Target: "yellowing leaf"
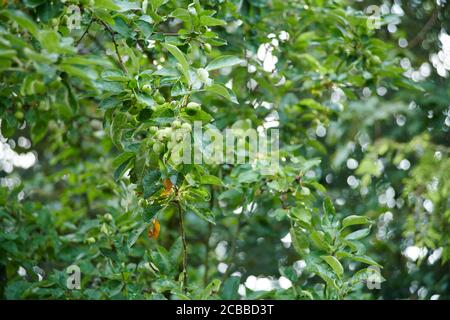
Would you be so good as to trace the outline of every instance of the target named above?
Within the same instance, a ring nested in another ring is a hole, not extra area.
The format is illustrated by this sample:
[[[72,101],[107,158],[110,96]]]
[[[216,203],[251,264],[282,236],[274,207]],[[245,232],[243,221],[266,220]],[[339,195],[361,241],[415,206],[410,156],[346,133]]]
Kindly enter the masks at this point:
[[[155,218],[152,222],[152,226],[150,226],[148,232],[148,236],[149,238],[157,240],[159,236],[160,232],[160,224],[158,220],[156,219]]]

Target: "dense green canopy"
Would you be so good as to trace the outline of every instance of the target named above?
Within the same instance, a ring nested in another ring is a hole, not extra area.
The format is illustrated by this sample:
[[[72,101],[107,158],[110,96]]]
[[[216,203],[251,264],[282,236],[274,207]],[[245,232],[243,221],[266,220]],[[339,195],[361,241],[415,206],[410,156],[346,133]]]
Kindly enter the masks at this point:
[[[0,298],[15,299],[437,299],[450,299],[450,162],[449,158],[450,96],[450,11],[447,1],[245,0],[88,0],[25,0],[0,3]],[[235,135],[238,143],[224,153],[226,131]],[[267,152],[260,151],[260,141],[267,142]]]

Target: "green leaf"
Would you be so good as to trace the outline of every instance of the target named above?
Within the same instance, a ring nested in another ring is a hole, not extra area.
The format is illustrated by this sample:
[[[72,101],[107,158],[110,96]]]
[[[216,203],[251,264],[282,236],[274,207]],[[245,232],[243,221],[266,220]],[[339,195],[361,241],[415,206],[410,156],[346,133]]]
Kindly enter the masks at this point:
[[[143,219],[147,222],[148,222],[152,221],[155,216],[163,209],[163,206],[160,204],[156,203],[148,206],[144,207],[143,215]]]
[[[208,16],[201,16],[200,19],[200,23],[205,26],[222,26],[226,25],[226,22],[224,21],[223,20]]]
[[[319,231],[313,230],[310,236],[313,243],[317,248],[324,250],[328,250],[329,245],[326,241],[324,235],[325,234],[321,231]]]
[[[134,158],[132,157],[125,159],[116,169],[114,173],[114,179],[117,181],[123,176],[124,172],[128,169],[132,159]]]
[[[109,0],[95,0],[94,7],[97,8],[105,9],[110,10],[118,10],[121,8],[114,2],[118,2],[119,1]]]
[[[342,224],[343,228],[353,225],[358,225],[370,223],[371,221],[370,219],[364,216],[352,215],[343,219]]]
[[[128,82],[130,79],[131,78],[127,75],[121,70],[115,69],[117,70],[106,70],[101,73],[101,76],[104,80],[109,81]]]
[[[233,66],[241,63],[245,61],[235,56],[229,55],[225,55],[215,59],[208,64],[206,68],[209,71],[224,68]]]
[[[77,113],[75,112],[77,111],[79,106],[78,104],[78,100],[75,95],[73,91],[72,87],[69,81],[68,77],[64,77],[63,76],[62,81],[65,86],[67,90],[67,92],[69,104],[73,113]]]
[[[230,276],[223,284],[220,294],[221,298],[225,300],[234,300],[238,298],[238,291],[240,283],[240,277],[238,276]]]
[[[309,248],[309,241],[305,233],[301,232],[294,228],[290,228],[290,233],[293,245],[295,250],[299,253],[305,252],[304,251],[304,250]]]
[[[236,97],[232,91],[224,86],[220,84],[214,84],[206,88],[206,91],[212,92],[222,96],[223,97],[232,102],[238,104],[238,101]]]
[[[128,248],[131,248],[135,243],[142,233],[148,226],[147,222],[146,224],[141,225],[139,228],[132,231],[131,234],[128,239],[127,244]]]
[[[39,39],[45,49],[49,52],[57,52],[59,48],[59,42],[58,33],[52,30],[42,30],[39,35]]]
[[[329,268],[325,267],[322,262],[324,260],[319,257],[313,254],[309,254],[305,256],[306,268],[306,270],[315,274],[322,278],[327,284],[329,286],[337,289],[336,284],[334,280],[336,279],[336,273],[332,272]]]
[[[144,198],[147,198],[151,196],[155,193],[162,188],[162,184],[160,181],[161,174],[159,170],[153,170],[146,173],[142,180],[143,191],[144,193]]]
[[[321,257],[333,270],[340,278],[343,274],[344,270],[341,264],[337,258],[327,255],[329,256],[321,256]]]
[[[183,108],[181,112],[180,111],[180,116],[184,119],[191,121],[191,122],[200,121],[203,123],[209,123],[213,119],[211,115],[204,111],[200,109],[191,109]]]
[[[165,248],[160,246],[157,250],[155,250],[151,251],[150,256],[152,261],[160,271],[162,275],[163,274],[169,274],[172,270],[173,266],[170,261],[169,254]]]
[[[156,11],[159,7],[168,2],[168,0],[150,0],[150,2],[152,6],[153,10],[155,10]]]
[[[199,209],[192,205],[186,205],[188,209],[189,209],[200,218],[205,221],[209,223],[215,224],[214,217],[214,216],[211,211],[203,209]]]
[[[347,240],[359,240],[366,237],[370,232],[370,228],[364,228],[366,229],[362,229],[349,234],[344,238]]]
[[[337,257],[342,258],[347,258],[351,260],[364,263],[369,265],[376,266],[380,268],[382,268],[382,266],[380,265],[375,261],[371,258],[365,255],[356,255],[346,252],[342,251],[338,251],[336,254]]]
[[[222,185],[222,181],[218,177],[211,175],[202,175],[200,178],[200,183],[203,184],[217,185],[220,186]]]
[[[122,142],[121,143],[123,129],[126,127],[127,123],[127,118],[126,114],[122,113],[117,113],[114,117],[111,124],[110,129],[110,134],[112,141],[116,147],[120,150],[122,150],[123,149]]]
[[[174,242],[171,247],[169,251],[169,255],[171,260],[174,265],[178,265],[179,261],[181,260],[183,247],[182,241],[181,237],[178,237]]]
[[[110,259],[117,262],[117,261],[121,261],[120,260],[116,252],[108,248],[100,248],[100,250],[101,254]]]
[[[235,208],[241,204],[243,196],[243,194],[242,190],[238,189],[230,189],[223,192],[219,195],[219,200],[223,202],[231,209],[231,208]]]
[[[118,7],[119,5],[119,9],[114,9],[120,12],[124,12],[132,10],[141,10],[140,4],[138,2],[134,1],[115,0],[114,1],[114,2]],[[105,0],[101,0],[103,1]]]
[[[323,204],[324,212],[328,215],[330,215],[334,216],[336,213],[335,209],[330,198],[326,198]]]
[[[115,22],[109,11],[99,8],[92,10],[95,17],[102,21],[108,25],[114,25],[115,23]]]
[[[187,81],[188,82],[190,81],[189,72],[189,64],[186,57],[184,53],[179,50],[178,47],[168,43],[164,43],[163,45],[175,58],[180,64],[182,70],[181,70]]]
[[[249,171],[242,172],[238,177],[237,180],[238,178],[239,183],[253,183],[257,181],[258,181],[259,177],[260,177],[258,172],[249,170]]]
[[[176,8],[171,14],[172,17],[179,19],[185,22],[186,23],[191,23],[191,16],[188,10],[181,8]]]
[[[34,23],[34,21],[30,19],[27,15],[20,11],[16,10],[2,10],[1,12],[0,10],[0,15],[3,15],[13,20],[20,26],[30,32],[34,37],[38,38],[39,33],[39,29],[38,25]]]
[[[137,181],[141,181],[143,177],[144,172],[147,160],[148,155],[149,157],[148,147],[146,143],[142,142],[137,152],[136,151],[136,156],[134,164],[134,169],[133,171],[136,177]]]
[[[209,283],[203,291],[200,299],[203,300],[210,298],[210,297],[218,292],[219,292],[222,282],[218,279],[214,279]]]

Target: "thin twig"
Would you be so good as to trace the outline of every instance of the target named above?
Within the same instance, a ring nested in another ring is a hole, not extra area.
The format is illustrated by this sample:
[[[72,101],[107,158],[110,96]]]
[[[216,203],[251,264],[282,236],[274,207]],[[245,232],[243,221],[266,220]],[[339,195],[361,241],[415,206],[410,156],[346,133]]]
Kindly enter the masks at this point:
[[[210,248],[209,241],[211,236],[212,230],[212,224],[210,223],[208,223],[208,231],[206,240],[205,244],[205,248],[204,267],[205,271],[204,272],[203,282],[205,287],[206,287],[208,283],[208,279],[209,259],[209,254]]]
[[[98,20],[107,30],[110,34],[114,45],[116,54],[118,59],[118,61],[122,69],[125,73],[128,73],[128,71],[122,61],[122,58],[118,49],[118,45],[115,39],[115,34],[113,30],[111,29],[109,25],[100,20]]]
[[[94,18],[92,18],[89,24],[84,32],[81,36],[75,43],[75,47],[77,47],[84,37],[88,32],[91,26],[94,21]]]
[[[232,239],[231,250],[231,251],[228,262],[228,266],[227,270],[224,274],[224,279],[226,279],[231,273],[235,267],[236,265],[235,258],[236,260],[237,248],[237,241],[240,235],[241,230],[243,222],[241,218],[245,215],[244,208],[243,211],[240,213],[238,218],[236,230],[234,235]],[[249,209],[248,209],[247,210],[247,214],[251,214],[253,212],[255,203],[253,200],[252,202]],[[246,202],[244,202],[243,207],[244,207]],[[254,196],[254,190],[252,193],[253,193]]]
[[[435,8],[432,14],[427,22],[421,30],[413,40],[412,39],[409,45],[410,48],[413,48],[422,42],[424,38],[430,29],[433,27],[437,20],[439,11],[438,12],[438,8]]]
[[[212,231],[212,224],[208,222],[208,230],[206,239],[205,244],[204,268],[205,269],[203,278],[204,286],[206,287],[208,283],[208,279],[209,259],[209,254],[210,248],[209,241],[211,237]],[[211,190],[210,209],[212,210],[214,207],[214,189],[212,186]]]
[[[188,279],[187,272],[187,246],[185,233],[184,224],[184,219],[182,209],[180,204],[177,200],[176,204],[178,209],[179,216],[180,230],[180,234],[182,239],[183,249],[183,258],[182,265],[183,269],[182,273],[183,275],[183,279],[182,286],[185,291],[187,290]]]
[[[231,273],[232,267],[233,266],[236,264],[235,261],[237,250],[237,240],[238,240],[241,228],[242,220],[242,216],[244,215],[243,211],[239,216],[238,219],[236,231],[234,236],[232,240],[232,251],[230,257],[230,261],[231,261],[230,265],[228,269],[228,274]]]
[[[90,34],[88,34],[88,36],[95,44],[100,50],[105,51],[106,51],[106,49],[103,45],[97,38],[98,37],[93,36]]]

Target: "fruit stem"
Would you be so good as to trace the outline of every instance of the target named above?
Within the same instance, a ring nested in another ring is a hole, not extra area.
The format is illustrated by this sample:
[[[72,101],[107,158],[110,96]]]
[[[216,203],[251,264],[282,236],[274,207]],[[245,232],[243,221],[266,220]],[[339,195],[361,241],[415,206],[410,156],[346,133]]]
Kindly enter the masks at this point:
[[[183,258],[182,265],[183,271],[182,269],[183,279],[182,286],[183,290],[187,290],[188,277],[187,274],[187,245],[184,227],[184,218],[181,206],[179,202],[177,201],[176,203],[178,210],[179,215],[180,231],[183,247]]]

